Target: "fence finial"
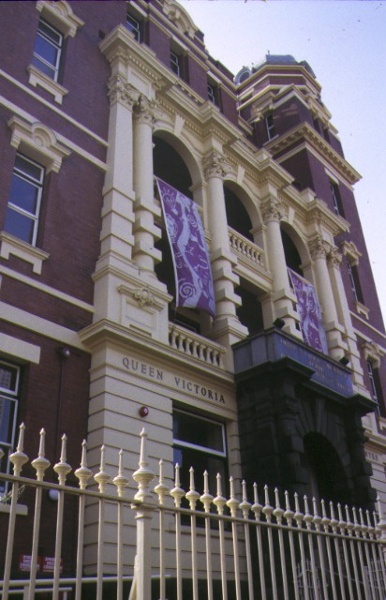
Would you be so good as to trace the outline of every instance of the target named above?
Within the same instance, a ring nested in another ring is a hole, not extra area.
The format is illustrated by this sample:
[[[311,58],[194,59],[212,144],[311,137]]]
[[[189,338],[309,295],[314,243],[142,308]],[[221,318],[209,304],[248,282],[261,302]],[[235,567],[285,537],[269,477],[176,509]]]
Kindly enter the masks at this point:
[[[128,486],[129,480],[124,476],[123,472],[123,450],[122,448],[119,452],[119,460],[118,475],[113,479],[113,483],[117,488],[117,492],[119,497],[123,497],[125,488],[126,487]]]
[[[91,470],[87,468],[86,455],[86,440],[83,440],[82,445],[81,461],[80,466],[74,473],[77,478],[78,478],[79,482],[79,486],[82,491],[86,489],[87,482],[92,476]]]
[[[67,438],[65,434],[63,434],[62,439],[61,454],[59,462],[55,464],[53,468],[58,475],[59,483],[61,485],[65,485],[65,481],[68,474],[72,470],[70,465],[66,461],[66,446]]]
[[[39,446],[38,457],[34,459],[31,463],[33,467],[36,471],[36,477],[38,481],[43,481],[44,475],[45,470],[49,467],[50,463],[47,458],[44,457],[45,451],[45,436],[46,434],[44,429],[42,428],[40,432],[40,441]]]
[[[137,482],[138,486],[138,491],[135,495],[135,499],[142,501],[146,501],[146,499],[151,497],[151,493],[149,487],[149,483],[154,479],[155,475],[153,471],[148,467],[148,464],[146,450],[147,433],[143,428],[140,434],[141,438],[141,443],[139,465],[139,469],[133,473],[133,479]]]
[[[28,461],[28,456],[23,452],[24,446],[24,436],[25,426],[22,422],[19,428],[19,438],[17,447],[16,452],[12,453],[9,458],[10,462],[14,465],[14,475],[19,476],[23,465]]]

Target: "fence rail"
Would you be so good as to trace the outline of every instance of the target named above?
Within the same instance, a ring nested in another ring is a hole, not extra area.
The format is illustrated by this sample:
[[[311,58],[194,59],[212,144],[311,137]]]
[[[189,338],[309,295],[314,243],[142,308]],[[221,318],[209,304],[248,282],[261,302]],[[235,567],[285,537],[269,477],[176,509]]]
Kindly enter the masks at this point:
[[[41,431],[38,457],[31,462],[23,450],[25,429],[22,424],[17,449],[10,457],[14,475],[0,474],[1,479],[9,483],[9,493],[3,499],[8,511],[0,513],[0,534],[6,537],[6,544],[0,544],[3,575],[0,585],[1,597],[6,600],[11,596],[30,600],[48,591],[52,599],[127,598],[130,592],[130,600],[298,600],[386,600],[385,538],[386,524],[381,514],[297,497],[265,487],[260,494],[256,484],[250,489],[243,481],[237,494],[238,482],[230,477],[228,498],[224,495],[222,478],[217,474],[216,490],[210,490],[208,472],[203,473],[203,493],[196,490],[194,469],[190,469],[189,490],[182,490],[180,482],[180,467],[176,465],[174,482],[166,482],[162,460],[157,478],[149,465],[146,448],[147,433],[142,430],[138,469],[131,475],[138,489],[131,497],[126,495],[130,480],[124,475],[123,452],[119,452],[117,474],[113,478],[106,472],[105,447],[101,448],[99,472],[93,474],[86,464],[86,443],[83,443],[81,465],[73,473],[74,479],[68,480],[71,468],[66,459],[66,436],[62,437],[61,459],[52,467],[59,482],[53,483],[44,479],[50,464],[45,455],[45,431]],[[44,542],[42,528],[49,515],[44,509],[44,490],[55,496],[55,533],[52,540],[54,550],[50,565],[50,578],[39,570],[42,563],[40,548]],[[76,521],[76,543],[69,549],[75,556],[74,569],[63,568],[62,560],[71,530],[67,509],[75,504],[72,519]],[[20,527],[24,546],[30,548],[23,578],[17,568]],[[19,509],[25,496],[30,514],[27,524]],[[25,477],[20,472],[27,467],[34,470],[35,477]],[[113,560],[106,559],[113,548]]]

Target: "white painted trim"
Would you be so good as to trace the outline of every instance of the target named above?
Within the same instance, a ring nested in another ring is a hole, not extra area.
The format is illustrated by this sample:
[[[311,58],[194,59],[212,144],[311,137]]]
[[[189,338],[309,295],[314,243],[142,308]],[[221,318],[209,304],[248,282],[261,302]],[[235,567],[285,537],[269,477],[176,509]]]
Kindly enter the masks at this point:
[[[33,272],[40,275],[42,271],[42,267],[43,261],[49,257],[48,253],[29,244],[4,231],[0,231],[0,257],[8,260],[11,254],[31,264]],[[20,274],[17,274],[18,279],[20,279]]]
[[[108,142],[71,117],[59,108],[55,106],[50,102],[44,99],[32,90],[26,86],[4,71],[0,69],[0,77],[3,77],[44,105],[72,124],[105,147],[108,147]],[[8,103],[7,99],[0,97],[0,101],[8,108],[12,106],[14,111],[22,116],[23,112],[22,110],[17,108],[15,104],[9,103],[9,105],[3,103]],[[37,120],[29,115],[28,119],[32,122]],[[29,113],[24,113],[26,116]]]
[[[7,355],[27,362],[31,362],[36,364],[40,364],[40,357],[41,349],[40,347],[15,337],[0,333],[0,348],[2,353]]]
[[[40,281],[33,279],[7,267],[0,265],[0,273],[16,280],[47,294],[71,304],[81,309],[94,314],[94,309],[93,305],[85,302],[61,291],[45,284]]]
[[[87,348],[81,343],[78,332],[73,331],[66,328],[55,323],[42,318],[8,304],[0,301],[0,313],[2,319],[17,326],[34,332],[43,336],[57,341],[63,344],[88,352]]]

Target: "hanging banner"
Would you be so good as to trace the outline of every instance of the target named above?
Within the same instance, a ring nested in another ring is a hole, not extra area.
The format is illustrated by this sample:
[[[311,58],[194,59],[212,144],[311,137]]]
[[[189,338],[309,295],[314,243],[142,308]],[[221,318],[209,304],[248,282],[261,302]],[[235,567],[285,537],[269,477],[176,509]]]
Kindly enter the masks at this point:
[[[290,278],[297,300],[297,309],[300,316],[300,324],[304,340],[310,347],[323,353],[328,354],[327,342],[324,327],[322,321],[321,312],[319,303],[314,286],[309,282],[292,270],[288,269]]]
[[[207,312],[214,318],[215,314],[215,305],[213,285],[209,256],[202,224],[197,205],[190,199],[168,184],[157,178],[157,185],[160,197],[169,241],[172,253],[176,286],[176,306],[201,309]]]

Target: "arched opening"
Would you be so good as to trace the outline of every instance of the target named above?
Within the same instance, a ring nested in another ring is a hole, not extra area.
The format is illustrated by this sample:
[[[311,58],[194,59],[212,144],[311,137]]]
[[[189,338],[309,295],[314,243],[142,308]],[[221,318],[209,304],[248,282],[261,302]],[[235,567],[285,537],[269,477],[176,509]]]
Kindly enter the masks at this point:
[[[238,197],[226,184],[224,188],[225,203],[226,207],[227,221],[229,226],[236,231],[252,242],[254,241],[252,233],[252,222],[246,209]]]
[[[155,270],[158,279],[166,284],[169,294],[174,298],[169,305],[169,320],[193,331],[200,333],[200,311],[176,306],[176,287],[172,255],[163,220],[158,223],[162,230],[162,237],[155,242],[155,247],[161,251],[162,255],[162,261],[156,265]],[[153,140],[154,144],[153,154],[154,172],[155,176],[160,178],[188,197],[192,199],[192,194],[190,190],[192,183],[191,175],[183,159],[173,146],[162,138],[155,136]]]
[[[260,332],[264,330],[263,315],[262,306],[255,289],[248,281],[241,279],[240,281],[240,285],[235,288],[235,292],[241,299],[241,304],[237,307],[236,312],[238,318],[241,324],[247,327],[249,335],[252,335]]]
[[[300,266],[302,262],[300,255],[296,246],[292,239],[287,232],[281,229],[282,241],[284,249],[285,256],[286,262],[287,267],[288,267],[300,275],[303,276],[302,270]]]
[[[318,433],[314,432],[306,435],[303,440],[305,464],[309,475],[309,495],[319,500],[323,499],[327,502],[331,501],[337,503],[345,504],[350,502],[350,491],[348,485],[347,478],[339,455],[337,451],[325,437]]]

